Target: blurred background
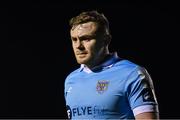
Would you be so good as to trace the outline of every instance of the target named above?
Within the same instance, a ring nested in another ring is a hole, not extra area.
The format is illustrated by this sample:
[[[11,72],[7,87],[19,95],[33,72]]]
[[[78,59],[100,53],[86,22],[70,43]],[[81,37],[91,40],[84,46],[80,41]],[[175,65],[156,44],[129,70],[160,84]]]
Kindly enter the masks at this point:
[[[0,4],[1,11],[1,42],[5,43],[2,44],[1,65],[2,72],[1,73],[2,90],[0,108],[0,118],[46,118],[50,119],[57,118],[67,118],[66,114],[64,96],[64,81],[67,75],[73,70],[79,67],[75,60],[71,46],[68,23],[70,18],[86,10],[96,10],[104,14],[108,19],[110,23],[110,28],[112,36],[112,41],[110,45],[110,51],[117,51],[119,56],[123,58],[128,59],[136,63],[145,67],[149,72],[153,80],[159,105],[160,115],[161,118],[180,118],[180,114],[179,110],[180,106],[179,89],[179,80],[178,76],[179,72],[179,46],[178,42],[179,36],[179,28],[180,20],[179,5],[174,1],[159,1],[155,0],[143,1],[131,1],[103,0],[83,0],[44,0],[42,1],[7,1]]]

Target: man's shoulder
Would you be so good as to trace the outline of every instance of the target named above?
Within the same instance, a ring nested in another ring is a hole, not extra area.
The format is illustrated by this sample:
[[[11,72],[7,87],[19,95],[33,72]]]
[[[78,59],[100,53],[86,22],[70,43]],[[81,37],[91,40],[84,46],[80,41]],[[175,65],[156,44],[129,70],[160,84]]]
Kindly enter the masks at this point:
[[[78,68],[69,73],[67,77],[65,78],[68,79],[77,75],[80,73],[80,68]]]
[[[114,64],[110,70],[112,72],[115,74],[116,72],[117,75],[123,77],[121,78],[126,78],[133,73],[133,72],[138,70],[140,66],[138,64],[134,64],[136,63],[130,61],[130,60],[123,59],[119,61]]]
[[[118,62],[116,66],[119,68],[119,72],[121,73],[125,73],[122,75],[126,76],[133,81],[133,80],[137,80],[138,81],[145,77],[147,78],[145,79],[151,79],[149,74],[145,67],[142,66],[128,60],[123,60],[119,62]],[[140,79],[137,79],[138,78]]]
[[[113,66],[116,67],[117,67],[121,69],[130,70],[130,71],[136,69],[137,67],[141,67],[139,65],[129,60],[123,59],[119,61]]]

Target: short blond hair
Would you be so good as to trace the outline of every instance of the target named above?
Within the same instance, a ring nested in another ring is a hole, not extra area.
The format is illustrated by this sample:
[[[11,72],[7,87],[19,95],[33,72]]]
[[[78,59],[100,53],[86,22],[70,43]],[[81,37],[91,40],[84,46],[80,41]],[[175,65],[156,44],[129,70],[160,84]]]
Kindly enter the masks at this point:
[[[109,27],[109,23],[107,19],[104,15],[105,14],[99,13],[98,12],[94,10],[92,11],[88,11],[80,13],[79,15],[74,17],[70,19],[69,24],[71,28],[72,28],[80,24],[86,23],[89,22],[93,22],[97,23],[98,27],[99,27],[100,31],[104,31],[107,35],[111,36],[110,33]]]

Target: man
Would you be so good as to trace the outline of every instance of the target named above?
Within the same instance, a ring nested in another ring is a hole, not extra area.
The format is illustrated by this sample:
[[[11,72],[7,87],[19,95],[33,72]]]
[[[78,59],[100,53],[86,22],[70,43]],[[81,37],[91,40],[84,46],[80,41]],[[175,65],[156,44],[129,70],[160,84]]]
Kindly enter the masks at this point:
[[[73,49],[77,62],[81,67],[74,71],[66,78],[65,85],[65,97],[67,108],[68,117],[71,119],[158,119],[158,105],[154,91],[152,80],[146,70],[138,65],[127,60],[122,59],[118,57],[116,53],[110,53],[108,48],[111,38],[108,21],[106,17],[96,11],[86,11],[88,12],[83,12],[79,15],[75,17],[70,20],[70,24],[71,28],[70,33],[72,44]]]

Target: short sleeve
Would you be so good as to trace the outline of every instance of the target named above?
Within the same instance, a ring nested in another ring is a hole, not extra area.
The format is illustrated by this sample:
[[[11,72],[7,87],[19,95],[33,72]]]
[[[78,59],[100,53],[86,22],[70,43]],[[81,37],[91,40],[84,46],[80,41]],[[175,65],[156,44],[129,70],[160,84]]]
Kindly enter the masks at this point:
[[[127,95],[131,109],[133,110],[134,115],[136,115],[145,112],[158,112],[158,105],[157,100],[155,94],[155,92],[152,79],[151,78],[146,69],[141,67],[138,67],[129,75],[126,86],[127,88]]]

